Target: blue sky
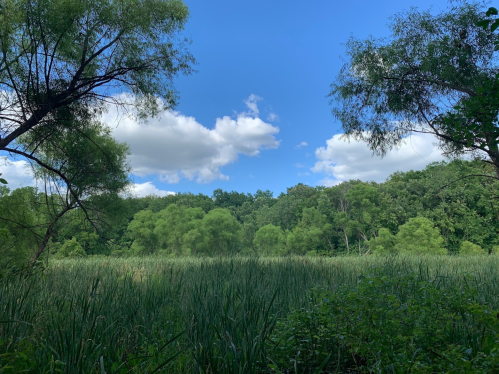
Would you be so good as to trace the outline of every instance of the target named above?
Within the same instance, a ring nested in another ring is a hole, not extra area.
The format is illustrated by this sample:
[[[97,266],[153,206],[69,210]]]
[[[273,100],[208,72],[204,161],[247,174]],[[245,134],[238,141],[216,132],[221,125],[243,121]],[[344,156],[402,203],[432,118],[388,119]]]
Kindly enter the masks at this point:
[[[258,189],[273,191],[275,196],[300,182],[311,185],[333,185],[352,178],[381,181],[396,170],[422,169],[429,162],[442,159],[431,138],[419,136],[384,159],[371,158],[371,153],[365,144],[355,142],[347,143],[339,139],[341,128],[331,115],[326,94],[344,62],[345,50],[344,44],[350,36],[360,38],[389,36],[389,16],[415,6],[424,11],[431,7],[436,11],[445,9],[448,2],[437,0],[368,1],[364,0],[338,1],[312,0],[306,1],[184,0],[191,12],[184,34],[193,40],[190,50],[197,60],[196,74],[176,79],[175,85],[180,95],[180,103],[175,113],[166,113],[145,127],[132,123],[120,123],[114,135],[120,140],[128,142],[132,149],[131,163],[134,170],[135,194],[140,195],[151,193],[163,195],[169,192],[187,192],[211,194],[217,188],[242,192],[254,192]],[[0,169],[14,187],[16,183],[31,184],[30,178],[21,172],[22,162],[0,164]],[[104,120],[112,123],[112,110]]]

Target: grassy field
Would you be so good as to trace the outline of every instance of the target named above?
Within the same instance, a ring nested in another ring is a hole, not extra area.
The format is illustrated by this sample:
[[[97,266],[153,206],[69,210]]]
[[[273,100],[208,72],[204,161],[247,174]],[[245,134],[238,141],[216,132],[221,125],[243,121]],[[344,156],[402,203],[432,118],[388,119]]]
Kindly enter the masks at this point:
[[[499,256],[452,257],[451,256],[382,258],[376,257],[253,259],[247,258],[197,259],[169,259],[158,257],[123,259],[99,258],[54,261],[41,275],[13,278],[0,282],[0,373],[220,373],[446,373],[499,373],[499,313]]]

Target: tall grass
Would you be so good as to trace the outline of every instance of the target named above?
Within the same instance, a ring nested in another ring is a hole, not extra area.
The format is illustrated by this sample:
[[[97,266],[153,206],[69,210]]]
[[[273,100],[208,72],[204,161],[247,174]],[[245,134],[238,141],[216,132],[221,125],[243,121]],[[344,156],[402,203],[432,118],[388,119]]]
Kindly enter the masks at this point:
[[[301,310],[312,310],[318,301],[310,290],[315,289],[341,294],[345,289],[356,288],[365,275],[381,272],[388,279],[412,274],[418,282],[429,282],[444,294],[476,290],[473,301],[492,309],[499,309],[499,257],[461,257],[440,257],[356,258],[269,258],[167,259],[159,257],[119,259],[99,258],[60,260],[53,262],[41,277],[11,278],[0,282],[0,373],[32,372],[39,373],[251,373],[275,372],[294,369],[294,362],[277,364],[273,342],[286,320]],[[390,289],[391,294],[407,295],[407,289]]]

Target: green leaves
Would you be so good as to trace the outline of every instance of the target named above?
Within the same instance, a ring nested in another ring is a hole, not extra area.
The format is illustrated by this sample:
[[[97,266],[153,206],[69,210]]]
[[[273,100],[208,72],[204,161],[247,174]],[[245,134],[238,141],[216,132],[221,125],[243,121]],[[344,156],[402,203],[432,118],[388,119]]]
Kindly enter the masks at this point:
[[[491,7],[487,10],[486,15],[489,16],[493,15],[497,15],[499,14],[497,9],[495,7]]]
[[[280,227],[277,227],[271,224],[268,224],[258,229],[255,235],[253,242],[257,249],[257,254],[263,255],[278,256],[284,254],[285,244],[285,238],[284,233]]]
[[[499,19],[484,19],[478,22],[477,21],[477,25],[485,29],[485,30],[490,28],[490,32],[495,32],[499,26]],[[487,10],[486,15],[488,17],[493,16],[493,15],[497,16],[498,15],[498,11],[495,7],[491,7]],[[496,43],[495,51],[499,50],[499,46],[497,40]]]
[[[433,133],[439,140],[444,152],[458,156],[466,152],[482,150],[499,171],[499,153],[490,152],[497,144],[499,101],[496,75],[499,68],[495,54],[499,47],[496,32],[499,25],[499,19],[485,19],[481,4],[460,2],[437,14],[412,10],[393,16],[391,26],[392,34],[389,39],[348,40],[347,53],[349,60],[331,86],[330,95],[333,115],[340,121],[346,136],[367,141],[371,149],[379,155],[383,155],[413,132]],[[490,8],[486,17],[497,15],[497,9]],[[486,138],[486,147],[481,147]]]
[[[497,312],[487,304],[477,302],[476,289],[467,285],[454,286],[450,283],[425,278],[422,274],[400,273],[393,272],[388,268],[396,264],[387,263],[379,268],[375,266],[373,272],[357,276],[355,285],[342,285],[331,291],[321,288],[314,288],[310,294],[310,301],[307,307],[293,310],[285,319],[278,322],[272,338],[280,349],[275,349],[277,366],[284,369],[294,362],[295,367],[311,370],[323,366],[320,362],[329,361],[327,372],[349,372],[426,373],[430,372],[441,373],[492,373],[497,367],[496,353],[489,350],[499,342]]]

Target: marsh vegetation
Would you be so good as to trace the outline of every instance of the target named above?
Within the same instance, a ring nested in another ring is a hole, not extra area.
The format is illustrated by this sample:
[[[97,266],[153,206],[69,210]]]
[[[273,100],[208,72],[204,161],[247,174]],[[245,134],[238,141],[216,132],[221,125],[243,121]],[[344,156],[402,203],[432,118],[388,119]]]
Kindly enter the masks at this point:
[[[499,367],[497,345],[499,341],[499,257],[417,256],[381,257],[372,256],[367,258],[352,257],[332,258],[287,257],[283,258],[241,258],[171,259],[152,257],[127,259],[105,258],[69,259],[55,261],[37,277],[21,277],[0,283],[0,350],[0,372],[73,373],[323,373],[412,372],[494,373]]]

